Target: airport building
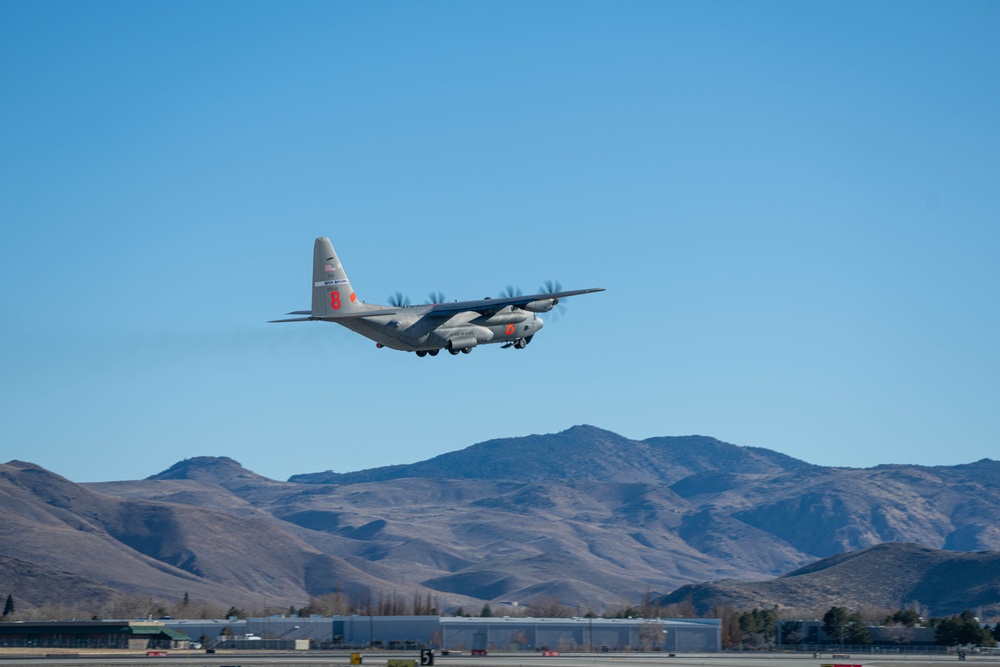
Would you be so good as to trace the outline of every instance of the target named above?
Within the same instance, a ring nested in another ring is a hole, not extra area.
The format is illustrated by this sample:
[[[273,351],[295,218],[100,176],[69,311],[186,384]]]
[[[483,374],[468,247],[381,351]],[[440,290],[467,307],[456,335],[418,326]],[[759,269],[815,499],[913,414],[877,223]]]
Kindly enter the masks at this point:
[[[94,648],[119,649],[188,649],[189,637],[185,634],[168,627],[163,622],[143,621],[92,621],[86,622],[64,621],[43,621],[39,622],[10,622],[0,623],[0,647],[73,648],[77,649]]]
[[[906,626],[868,626],[874,645],[905,646],[913,648],[920,647],[937,646],[936,629],[931,627],[907,627]],[[799,642],[808,645],[823,645],[843,643],[843,638],[827,635],[823,630],[823,621],[799,621],[796,634]]]
[[[458,617],[441,619],[442,648],[512,651],[524,650],[572,652],[583,651],[626,651],[713,652],[721,650],[721,621],[717,619],[615,619],[593,618],[497,618]]]
[[[354,616],[300,618],[275,616],[265,618],[202,620],[168,620],[163,622],[193,639],[209,645],[269,648],[268,642],[308,639],[315,648],[357,648],[414,649],[426,647],[451,650],[542,651],[632,651],[715,652],[721,650],[721,621],[716,619],[643,619],[475,617],[401,616]]]

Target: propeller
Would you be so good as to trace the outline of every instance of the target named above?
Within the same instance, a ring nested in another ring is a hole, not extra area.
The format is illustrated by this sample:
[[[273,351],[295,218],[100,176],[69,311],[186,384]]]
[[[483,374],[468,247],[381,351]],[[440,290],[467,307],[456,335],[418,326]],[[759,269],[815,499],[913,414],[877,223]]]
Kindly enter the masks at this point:
[[[443,292],[435,291],[428,294],[428,299],[430,304],[440,304],[446,302],[446,297]]]
[[[500,296],[503,297],[508,297],[510,298],[523,296],[523,291],[519,288],[512,285],[508,285],[501,291]]]
[[[545,281],[539,289],[540,293],[547,294],[557,293],[562,291],[562,286],[560,282],[555,280],[550,279]],[[555,299],[553,309],[550,313],[553,321],[557,321],[566,315],[566,305],[561,303],[559,299]]]
[[[401,292],[397,292],[389,297],[389,304],[398,308],[405,308],[411,305],[410,299],[406,295]]]

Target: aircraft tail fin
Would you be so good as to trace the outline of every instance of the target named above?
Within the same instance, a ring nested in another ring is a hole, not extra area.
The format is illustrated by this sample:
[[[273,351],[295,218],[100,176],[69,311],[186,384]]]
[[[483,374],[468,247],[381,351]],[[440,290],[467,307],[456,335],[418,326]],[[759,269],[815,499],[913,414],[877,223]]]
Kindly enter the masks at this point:
[[[312,317],[332,317],[340,315],[347,315],[359,310],[357,297],[329,239],[325,237],[316,238],[314,248],[312,302]]]

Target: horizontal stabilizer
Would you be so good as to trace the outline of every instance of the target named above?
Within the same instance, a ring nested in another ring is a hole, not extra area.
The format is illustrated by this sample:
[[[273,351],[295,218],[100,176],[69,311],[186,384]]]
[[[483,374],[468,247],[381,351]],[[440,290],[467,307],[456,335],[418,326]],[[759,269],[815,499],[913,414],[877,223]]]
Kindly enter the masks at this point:
[[[357,312],[330,316],[325,316],[319,319],[326,321],[335,321],[362,318],[385,316],[398,314],[400,311],[396,309],[381,309],[377,310]]]
[[[314,316],[267,321],[269,323],[301,322],[306,321],[324,321],[333,322],[344,321],[353,319],[394,315],[400,311],[393,309],[380,309],[376,310],[358,312],[333,316],[313,317]],[[294,311],[287,314],[310,314],[310,311]]]

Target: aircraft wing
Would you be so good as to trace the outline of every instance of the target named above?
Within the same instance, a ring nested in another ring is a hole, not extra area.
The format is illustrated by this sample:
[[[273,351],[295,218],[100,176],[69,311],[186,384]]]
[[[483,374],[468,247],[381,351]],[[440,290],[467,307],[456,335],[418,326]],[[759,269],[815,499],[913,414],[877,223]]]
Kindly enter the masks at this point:
[[[589,288],[587,289],[508,297],[489,298],[485,299],[453,302],[433,305],[428,312],[429,315],[436,316],[452,315],[462,312],[476,312],[482,315],[488,315],[509,306],[523,306],[531,302],[558,299],[584,294],[605,291],[605,288]]]
[[[588,289],[565,291],[508,297],[502,297],[463,301],[412,307],[414,314],[435,317],[444,317],[463,312],[476,312],[482,315],[489,315],[509,306],[523,306],[534,301],[544,301],[569,297],[584,294],[605,291],[605,288],[588,288]],[[386,309],[370,310],[337,316],[313,317],[310,311],[292,311],[288,315],[305,315],[301,317],[269,321],[269,323],[299,322],[306,321],[323,321],[334,322],[360,318],[374,317],[398,314],[404,309]]]

